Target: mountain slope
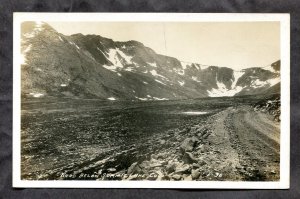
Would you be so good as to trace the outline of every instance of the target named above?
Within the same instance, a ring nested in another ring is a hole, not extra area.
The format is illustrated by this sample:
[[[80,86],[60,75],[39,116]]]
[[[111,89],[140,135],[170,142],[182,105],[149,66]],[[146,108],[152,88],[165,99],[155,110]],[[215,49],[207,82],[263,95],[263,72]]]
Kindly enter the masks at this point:
[[[175,58],[158,54],[138,41],[117,42],[97,35],[87,35],[77,34],[69,36],[64,36],[45,23],[25,22],[22,26],[22,45],[21,50],[23,58],[22,71],[22,95],[35,97],[50,96],[95,97],[103,99],[118,100],[157,100],[178,99],[242,95],[256,94],[264,92],[280,82],[280,60],[265,68],[250,68],[240,71],[236,71],[225,67],[207,66],[199,64],[183,62]]]

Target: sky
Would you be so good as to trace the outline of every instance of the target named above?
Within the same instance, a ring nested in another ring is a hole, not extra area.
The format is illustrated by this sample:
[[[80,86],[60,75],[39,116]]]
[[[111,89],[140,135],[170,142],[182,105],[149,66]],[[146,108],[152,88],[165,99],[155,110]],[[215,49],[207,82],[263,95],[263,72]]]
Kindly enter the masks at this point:
[[[229,67],[238,70],[243,68],[256,67],[262,67],[270,64],[280,59],[280,22],[163,22],[70,22],[46,22],[59,32],[66,35],[81,33],[85,35],[90,34],[100,35],[118,41],[123,41],[134,40],[142,42],[146,46],[152,48],[156,53],[171,56],[183,61],[192,62],[209,65]]]

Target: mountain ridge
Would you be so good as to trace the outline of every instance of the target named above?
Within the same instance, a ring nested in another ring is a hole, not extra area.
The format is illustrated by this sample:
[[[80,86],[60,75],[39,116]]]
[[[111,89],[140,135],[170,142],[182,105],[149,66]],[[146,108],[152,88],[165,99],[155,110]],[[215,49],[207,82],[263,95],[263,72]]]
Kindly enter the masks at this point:
[[[55,96],[82,97],[92,97],[111,100],[157,100],[180,99],[257,94],[265,92],[272,87],[280,83],[280,60],[264,68],[257,67],[249,68],[238,71],[225,67],[209,66],[200,64],[181,61],[173,57],[158,54],[152,49],[138,41],[132,40],[123,42],[117,41],[97,35],[84,35],[80,33],[66,36],[58,32],[46,23],[25,22],[21,25],[22,35],[22,44],[21,49],[23,60],[22,67],[22,95],[32,97]]]

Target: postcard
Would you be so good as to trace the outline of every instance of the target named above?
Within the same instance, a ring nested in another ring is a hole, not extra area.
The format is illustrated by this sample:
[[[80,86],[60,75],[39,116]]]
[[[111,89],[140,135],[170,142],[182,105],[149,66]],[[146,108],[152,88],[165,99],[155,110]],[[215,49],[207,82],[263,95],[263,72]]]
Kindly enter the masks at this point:
[[[14,13],[13,124],[13,187],[128,188],[202,188],[289,189],[290,123],[290,61],[289,14],[224,14],[178,13]]]

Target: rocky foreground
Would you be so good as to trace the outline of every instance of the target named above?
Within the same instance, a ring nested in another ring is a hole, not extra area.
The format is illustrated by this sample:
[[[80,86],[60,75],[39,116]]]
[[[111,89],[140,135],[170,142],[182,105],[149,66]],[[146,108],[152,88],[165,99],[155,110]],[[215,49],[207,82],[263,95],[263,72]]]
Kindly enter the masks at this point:
[[[125,152],[127,155],[130,151],[123,152],[112,158],[108,158],[97,162],[77,171],[70,176],[61,176],[62,179],[70,179],[74,174],[84,179],[93,178],[100,180],[176,180],[186,180],[235,181],[274,181],[279,180],[279,162],[280,158],[279,153],[280,149],[279,140],[279,122],[273,121],[272,116],[255,110],[250,106],[240,106],[238,107],[231,107],[210,117],[204,124],[197,125],[180,130],[171,130],[160,136],[155,138],[144,144],[149,146],[149,151],[126,168],[120,170],[117,166],[113,166],[117,162],[126,160]],[[153,143],[158,143],[158,148],[152,148]],[[100,168],[97,173],[93,172],[96,168]]]

